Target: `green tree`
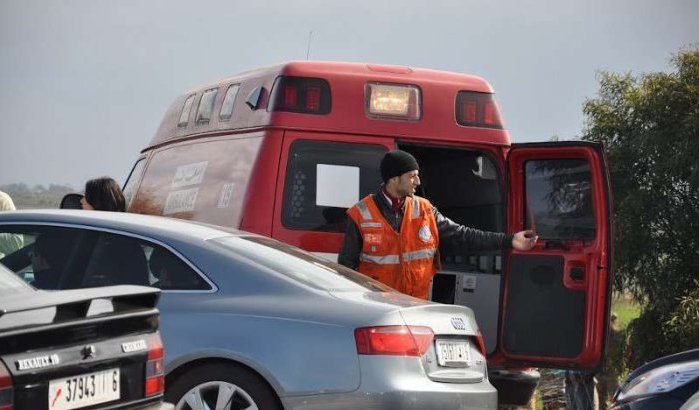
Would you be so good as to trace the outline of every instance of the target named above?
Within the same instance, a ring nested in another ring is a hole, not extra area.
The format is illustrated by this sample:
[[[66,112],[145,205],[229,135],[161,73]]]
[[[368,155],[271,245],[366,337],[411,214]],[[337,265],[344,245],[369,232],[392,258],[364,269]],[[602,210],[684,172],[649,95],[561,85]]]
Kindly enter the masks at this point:
[[[611,168],[615,207],[616,233],[616,288],[629,291],[646,306],[638,323],[630,327],[639,329],[632,337],[643,343],[645,351],[638,360],[646,360],[673,350],[673,336],[676,332],[666,331],[666,324],[677,314],[680,301],[696,289],[699,270],[699,146],[699,49],[695,45],[676,54],[671,60],[673,70],[669,73],[650,73],[638,75],[603,72],[599,74],[600,89],[597,97],[583,103],[587,123],[581,139],[604,141]],[[651,331],[642,336],[641,328]]]

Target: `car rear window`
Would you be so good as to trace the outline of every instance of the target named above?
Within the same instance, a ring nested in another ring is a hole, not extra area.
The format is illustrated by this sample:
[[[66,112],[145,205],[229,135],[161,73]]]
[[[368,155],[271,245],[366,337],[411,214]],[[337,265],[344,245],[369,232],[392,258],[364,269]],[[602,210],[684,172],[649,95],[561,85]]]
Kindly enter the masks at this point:
[[[362,274],[346,267],[316,256],[306,251],[270,238],[258,236],[227,236],[209,240],[234,252],[288,277],[314,288],[330,291],[373,291],[388,292],[393,290],[389,287]]]

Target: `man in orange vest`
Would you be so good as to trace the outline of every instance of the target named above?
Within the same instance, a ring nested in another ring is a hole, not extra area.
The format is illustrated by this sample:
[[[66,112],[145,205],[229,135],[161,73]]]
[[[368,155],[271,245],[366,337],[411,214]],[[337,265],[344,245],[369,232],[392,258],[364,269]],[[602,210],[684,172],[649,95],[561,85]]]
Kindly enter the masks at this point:
[[[500,233],[482,231],[457,224],[440,213],[428,200],[415,195],[416,189],[420,184],[418,163],[412,155],[403,150],[389,151],[383,158],[380,167],[383,183],[379,192],[364,198],[347,211],[350,218],[341,252],[338,259],[340,263],[375,279],[401,292],[423,299],[428,299],[430,281],[439,268],[439,245],[441,240],[464,249],[501,249],[509,247],[524,251],[532,249],[538,239],[533,231],[521,231],[511,236]]]

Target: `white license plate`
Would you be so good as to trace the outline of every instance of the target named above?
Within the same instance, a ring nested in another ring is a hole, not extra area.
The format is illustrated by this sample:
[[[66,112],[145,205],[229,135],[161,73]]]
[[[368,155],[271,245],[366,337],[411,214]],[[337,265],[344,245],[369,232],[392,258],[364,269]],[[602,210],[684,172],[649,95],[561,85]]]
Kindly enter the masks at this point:
[[[438,363],[440,366],[453,367],[464,367],[468,366],[471,360],[469,342],[465,341],[437,340],[436,343],[436,348]]]
[[[120,399],[120,370],[116,368],[97,372],[73,376],[61,379],[52,380],[49,384],[48,401],[48,408],[51,410],[63,410],[74,409]]]

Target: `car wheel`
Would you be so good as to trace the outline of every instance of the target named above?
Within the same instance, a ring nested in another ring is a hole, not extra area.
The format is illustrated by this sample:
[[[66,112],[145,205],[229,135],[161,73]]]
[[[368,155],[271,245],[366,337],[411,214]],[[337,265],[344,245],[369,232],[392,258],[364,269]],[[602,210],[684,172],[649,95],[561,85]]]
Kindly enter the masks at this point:
[[[197,367],[180,375],[166,389],[165,398],[167,402],[174,403],[176,410],[207,410],[211,409],[236,410],[242,409],[251,410],[281,410],[275,393],[261,377],[252,371],[241,366],[226,364],[210,364]]]

